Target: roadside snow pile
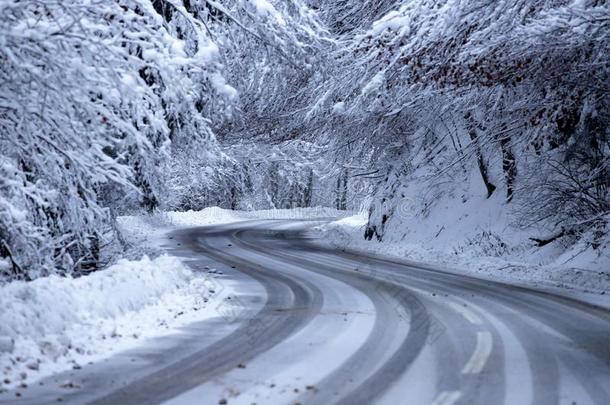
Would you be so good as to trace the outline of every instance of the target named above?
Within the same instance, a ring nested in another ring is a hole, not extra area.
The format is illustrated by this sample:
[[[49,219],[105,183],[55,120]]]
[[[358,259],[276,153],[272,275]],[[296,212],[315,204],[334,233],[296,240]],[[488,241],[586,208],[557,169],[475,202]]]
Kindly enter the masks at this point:
[[[177,212],[158,212],[152,215],[122,216],[117,218],[118,227],[127,241],[132,244],[140,248],[153,247],[157,248],[166,242],[165,235],[170,231],[178,228],[226,224],[242,221],[247,219],[243,212],[227,210],[216,207],[210,207],[199,211]]]
[[[28,282],[16,281],[0,287],[0,364],[2,372],[2,383],[0,387],[10,388],[58,371],[80,367],[77,365],[105,357],[112,353],[135,346],[141,338],[168,333],[169,329],[196,320],[205,314],[196,312],[204,306],[210,292],[206,285],[209,281],[204,276],[196,275],[175,257],[161,256],[153,260],[145,257],[138,261],[122,260],[107,269],[79,278],[52,276]]]
[[[587,251],[580,254],[564,254],[546,264],[535,261],[545,256],[544,252],[533,253],[525,251],[519,251],[509,255],[493,255],[492,251],[486,248],[482,237],[472,244],[472,249],[463,248],[463,241],[469,239],[468,230],[476,231],[477,227],[462,226],[459,210],[447,208],[453,211],[453,220],[433,225],[429,222],[413,219],[405,219],[401,229],[409,230],[403,233],[403,238],[387,238],[391,240],[381,242],[364,240],[364,233],[367,220],[366,214],[359,214],[313,228],[313,233],[319,238],[318,243],[340,249],[359,251],[402,259],[428,265],[441,265],[443,271],[470,275],[492,280],[543,288],[557,288],[598,295],[601,299],[593,301],[603,304],[610,299],[610,254],[597,255]],[[480,210],[479,214],[484,217],[484,211]],[[441,238],[444,231],[448,237]],[[463,220],[469,221],[467,214]],[[502,245],[488,244],[497,247]]]
[[[179,227],[194,226],[201,226],[226,223],[230,223],[248,220],[265,219],[290,220],[326,218],[334,218],[346,216],[346,211],[342,211],[330,208],[320,207],[263,210],[253,211],[235,211],[224,209],[217,207],[211,207],[198,211],[176,212],[168,212],[164,214],[167,221],[171,224]]]
[[[233,223],[250,219],[248,212],[240,211],[235,211],[224,209],[217,207],[209,207],[199,211],[194,211],[176,212],[172,211],[158,214],[165,223],[175,227],[203,226],[225,224]]]
[[[117,219],[120,229],[128,241],[138,245],[159,246],[164,240],[164,235],[172,229],[190,227],[228,224],[243,221],[262,219],[293,220],[300,220],[344,217],[351,214],[351,212],[322,207],[262,210],[258,211],[236,211],[215,207],[210,207],[199,211],[173,212],[161,212],[147,216],[122,216]]]

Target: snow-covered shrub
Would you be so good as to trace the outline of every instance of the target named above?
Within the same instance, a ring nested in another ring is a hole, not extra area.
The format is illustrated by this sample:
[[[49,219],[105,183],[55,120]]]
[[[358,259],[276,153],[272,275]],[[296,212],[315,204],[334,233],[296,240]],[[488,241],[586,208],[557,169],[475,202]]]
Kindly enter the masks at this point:
[[[467,250],[470,252],[474,251],[483,256],[494,256],[499,257],[509,253],[509,248],[506,242],[503,241],[500,235],[489,231],[483,230],[478,233],[475,237],[468,238],[466,242],[466,246],[461,246],[455,249],[456,255]]]

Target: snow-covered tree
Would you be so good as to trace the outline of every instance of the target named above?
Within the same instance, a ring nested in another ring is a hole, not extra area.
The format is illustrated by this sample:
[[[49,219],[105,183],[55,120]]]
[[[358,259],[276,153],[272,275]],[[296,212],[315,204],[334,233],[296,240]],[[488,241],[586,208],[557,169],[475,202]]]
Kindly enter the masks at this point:
[[[113,215],[127,209],[198,209],[212,204],[232,208],[270,208],[323,205],[354,209],[371,200],[368,238],[383,239],[410,183],[426,184],[420,211],[427,213],[439,193],[452,194],[464,184],[477,184],[483,198],[501,198],[503,206],[514,207],[518,224],[548,231],[532,237],[541,245],[557,239],[583,239],[594,247],[608,231],[610,171],[609,123],[610,13],[606,0],[463,1],[445,0],[108,0],[0,0],[0,271],[12,277],[33,277],[58,270],[65,273],[96,264],[106,230],[113,228]]]
[[[214,96],[213,92],[224,93],[228,88],[219,74],[218,48],[210,39],[204,25],[175,2],[175,8],[180,17],[169,19],[159,12],[156,1],[142,0],[91,1],[79,0],[28,1],[2,0],[0,4],[0,148],[0,256],[9,260],[4,272],[16,277],[34,277],[56,271],[71,272],[82,267],[96,265],[103,234],[113,222],[109,208],[123,204],[118,194],[133,196],[149,210],[157,206],[163,186],[160,175],[168,157],[170,141],[189,142],[196,137],[201,144],[210,139],[208,119],[199,112]]]
[[[395,181],[406,182],[410,174],[404,172],[403,165],[408,162],[411,172],[426,166],[439,177],[464,168],[480,177],[487,197],[502,191],[507,202],[517,200],[524,223],[537,224],[556,229],[559,235],[580,235],[593,228],[599,233],[607,232],[608,210],[608,136],[609,10],[605,1],[588,0],[488,1],[415,0],[384,2],[362,14],[364,22],[374,16],[370,26],[350,18],[349,29],[343,29],[341,38],[347,45],[335,52],[338,65],[317,98],[322,104],[319,124],[324,127],[323,133],[344,134],[339,142],[361,143],[380,150],[370,163],[382,173],[402,172],[401,176],[386,175],[379,184],[378,201],[394,200]],[[347,16],[370,3],[364,0],[349,3],[318,1],[319,7],[332,26],[332,16]],[[373,204],[369,231],[381,229],[391,215],[392,204]],[[338,103],[347,119],[341,122],[329,118]],[[377,159],[400,148],[403,160]],[[557,208],[548,210],[550,201]]]

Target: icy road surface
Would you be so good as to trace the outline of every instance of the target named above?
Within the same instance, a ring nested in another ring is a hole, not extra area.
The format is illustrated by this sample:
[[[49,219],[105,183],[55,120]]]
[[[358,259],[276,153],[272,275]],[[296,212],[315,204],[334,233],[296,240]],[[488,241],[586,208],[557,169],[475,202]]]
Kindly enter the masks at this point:
[[[213,266],[224,271],[217,288],[230,281],[240,292],[218,308],[219,316],[186,329],[179,337],[165,338],[154,344],[82,369],[74,389],[57,389],[55,383],[71,376],[67,373],[54,377],[41,386],[32,388],[14,403],[53,403],[60,394],[64,403],[129,404],[333,404],[545,404],[610,404],[610,311],[548,293],[402,264],[396,261],[349,252],[320,248],[307,235],[305,222],[267,220],[175,231],[170,241],[172,253],[186,256],[195,270]]]

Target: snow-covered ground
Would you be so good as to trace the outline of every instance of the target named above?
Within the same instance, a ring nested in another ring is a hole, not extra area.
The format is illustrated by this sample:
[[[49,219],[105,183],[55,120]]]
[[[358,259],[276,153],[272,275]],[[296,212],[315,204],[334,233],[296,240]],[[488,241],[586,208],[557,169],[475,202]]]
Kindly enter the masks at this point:
[[[221,300],[232,291],[228,284],[214,294],[214,274],[191,271],[178,257],[161,254],[166,233],[177,228],[231,223],[254,219],[285,219],[342,218],[317,227],[313,231],[321,243],[335,247],[385,255],[427,264],[446,271],[464,273],[488,279],[543,288],[555,288],[571,293],[586,294],[589,301],[610,306],[610,261],[607,255],[596,256],[586,253],[562,265],[559,258],[547,264],[534,263],[535,254],[490,255],[488,250],[483,250],[485,240],[474,241],[470,249],[463,242],[472,236],[455,234],[456,230],[478,229],[473,224],[453,228],[450,221],[433,225],[407,216],[402,226],[410,230],[401,237],[379,243],[362,239],[367,216],[323,208],[242,212],[213,207],[197,212],[175,212],[159,213],[152,216],[132,216],[119,218],[120,227],[128,243],[160,254],[152,259],[146,256],[135,260],[120,260],[105,270],[78,278],[51,276],[30,282],[16,281],[0,286],[0,365],[2,372],[2,389],[28,384],[44,376],[99,360],[112,354],[141,344],[151,337],[178,332],[179,326],[217,316],[214,300]],[[454,222],[470,221],[468,215],[462,215],[453,207]],[[482,207],[478,212],[489,221],[492,212],[485,214]]]
[[[570,253],[555,255],[553,260],[549,260],[553,255],[544,249],[534,248],[530,250],[520,249],[512,254],[491,254],[492,250],[502,245],[500,240],[495,238],[491,229],[502,228],[508,230],[500,235],[509,235],[510,227],[498,217],[496,224],[491,217],[501,215],[486,213],[483,206],[478,210],[478,219],[469,218],[468,213],[459,213],[459,207],[447,207],[447,215],[425,220],[418,219],[408,215],[404,216],[401,224],[403,231],[399,238],[395,233],[386,242],[366,241],[363,237],[367,218],[364,213],[344,218],[317,227],[312,231],[319,243],[336,248],[353,250],[387,256],[413,262],[444,271],[471,275],[480,278],[543,289],[551,289],[563,294],[583,298],[590,302],[610,307],[610,257],[606,254],[597,255],[589,250],[577,255],[572,250],[573,259],[566,261]],[[471,223],[481,219],[488,222],[488,227]],[[461,221],[470,223],[465,225]]]
[[[213,269],[205,273],[192,271],[180,258],[163,253],[162,245],[167,242],[165,235],[172,230],[185,227],[224,224],[258,218],[275,219],[298,219],[324,216],[335,217],[345,213],[323,208],[246,212],[232,211],[213,207],[197,212],[169,212],[146,216],[128,216],[119,218],[120,229],[125,239],[132,247],[129,257],[140,256],[134,260],[121,259],[107,269],[77,278],[53,276],[38,279],[31,282],[16,281],[0,286],[0,367],[1,373],[0,390],[26,386],[43,377],[105,358],[113,354],[145,343],[147,339],[167,334],[178,333],[181,326],[220,315],[217,305],[234,292],[231,283],[224,280],[220,289]],[[153,258],[142,256],[142,252],[149,253]]]
[[[345,212],[330,208],[320,207],[249,211],[237,211],[224,209],[217,207],[211,207],[198,211],[174,212],[161,212],[148,216],[126,216],[117,218],[122,231],[130,242],[140,246],[157,247],[162,243],[165,234],[170,230],[180,228],[234,223],[242,221],[260,219],[280,219],[287,220],[291,219],[332,218],[343,217],[350,214]]]
[[[540,247],[530,238],[546,238],[552,229],[545,228],[544,224],[518,222],[523,207],[519,201],[506,202],[506,192],[501,185],[489,199],[480,176],[475,169],[462,181],[442,180],[435,176],[430,176],[424,168],[413,174],[411,179],[399,182],[391,200],[373,201],[376,215],[374,223],[381,229],[382,241],[363,239],[368,216],[361,214],[319,227],[317,234],[323,243],[427,264],[445,271],[462,273],[493,280],[539,288],[548,288],[572,295],[583,293],[588,296],[587,300],[610,306],[610,238],[606,237],[596,250],[584,242],[591,235],[582,235],[581,242],[571,245],[559,239]],[[502,173],[497,161],[490,172],[499,179]]]
[[[28,282],[16,281],[0,287],[0,343],[0,364],[2,368],[3,387],[8,388],[29,383],[44,376],[60,371],[80,366],[134,346],[149,337],[170,333],[178,326],[214,315],[205,303],[214,298],[213,281],[203,275],[194,273],[175,257],[163,255],[152,260],[147,257],[133,261],[122,260],[107,269],[79,278],[52,276]]]
[[[178,328],[186,324],[218,316],[216,304],[232,293],[230,283],[217,288],[214,272],[204,273],[191,271],[178,257],[165,255],[160,247],[167,232],[177,227],[227,223],[242,219],[237,213],[218,209],[208,209],[198,213],[166,213],[153,216],[140,216],[122,217],[120,223],[122,234],[133,248],[130,256],[137,256],[141,252],[149,252],[158,257],[152,259],[146,256],[133,260],[121,259],[107,269],[77,278],[53,276],[38,279],[31,282],[16,281],[0,286],[0,350],[1,390],[19,386],[24,387],[45,376],[100,360],[113,354],[143,344],[149,338],[179,332]]]
[[[390,221],[386,240],[382,243],[363,240],[366,213],[355,214],[330,208],[313,208],[253,211],[234,211],[213,207],[198,211],[160,213],[153,216],[119,218],[123,229],[130,229],[130,239],[139,239],[141,244],[154,244],[159,235],[174,228],[230,223],[254,219],[300,219],[341,218],[326,225],[317,227],[315,233],[322,243],[341,248],[347,248],[424,263],[449,272],[458,272],[488,279],[541,288],[554,288],[575,294],[586,293],[588,300],[610,306],[610,259],[608,250],[600,254],[589,249],[580,251],[578,245],[567,250],[554,242],[542,248],[535,247],[528,239],[532,231],[519,229],[511,224],[511,213],[499,193],[491,199],[476,195],[472,190],[467,190],[470,196],[460,204],[455,204],[454,196],[439,197],[427,217],[416,215],[420,202],[415,197],[421,190],[406,190],[407,197],[411,193],[413,198],[408,198],[396,209],[394,217]],[[478,184],[471,184],[471,188],[478,188]]]

